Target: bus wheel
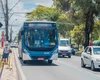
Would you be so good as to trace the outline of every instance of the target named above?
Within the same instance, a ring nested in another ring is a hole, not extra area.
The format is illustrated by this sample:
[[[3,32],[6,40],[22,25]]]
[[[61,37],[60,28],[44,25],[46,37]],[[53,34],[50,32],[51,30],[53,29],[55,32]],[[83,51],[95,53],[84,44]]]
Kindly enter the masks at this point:
[[[23,59],[22,58],[19,53],[19,59]]]
[[[26,60],[23,60],[24,65],[26,62]]]
[[[48,60],[48,63],[51,64],[52,64],[52,60]]]

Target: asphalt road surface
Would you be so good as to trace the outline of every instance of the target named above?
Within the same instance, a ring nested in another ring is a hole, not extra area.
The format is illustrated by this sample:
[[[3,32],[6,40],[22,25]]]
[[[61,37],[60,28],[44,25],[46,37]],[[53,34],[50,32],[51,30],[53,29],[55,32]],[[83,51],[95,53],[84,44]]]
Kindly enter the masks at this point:
[[[61,57],[57,60],[52,62],[54,63],[51,65],[49,64],[45,61],[29,61],[25,64],[24,65],[20,59],[20,61],[21,67],[22,65],[22,70],[27,80],[100,80],[100,70],[92,71],[91,71],[90,67],[87,66],[86,68],[81,68],[80,57],[76,56],[72,56],[72,58],[66,58],[68,57],[63,58]],[[17,53],[17,49],[15,49],[16,54]]]

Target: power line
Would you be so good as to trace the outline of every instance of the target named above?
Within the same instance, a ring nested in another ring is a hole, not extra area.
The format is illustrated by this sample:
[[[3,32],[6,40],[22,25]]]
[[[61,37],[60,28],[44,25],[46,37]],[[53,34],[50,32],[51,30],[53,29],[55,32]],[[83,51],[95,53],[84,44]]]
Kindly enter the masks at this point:
[[[4,14],[4,18],[6,14],[5,15],[4,8],[2,0],[0,0],[2,8],[3,13],[1,14]]]
[[[9,12],[12,11],[21,0],[19,0],[9,11]]]

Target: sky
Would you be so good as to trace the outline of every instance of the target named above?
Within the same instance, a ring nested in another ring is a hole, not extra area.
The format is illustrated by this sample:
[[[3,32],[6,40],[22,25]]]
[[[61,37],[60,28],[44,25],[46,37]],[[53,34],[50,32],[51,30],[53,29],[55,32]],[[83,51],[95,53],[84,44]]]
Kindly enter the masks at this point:
[[[14,38],[15,34],[17,34],[21,26],[22,23],[24,23],[22,22],[26,20],[25,15],[25,13],[30,12],[36,8],[38,6],[36,5],[41,5],[49,7],[51,7],[53,3],[52,0],[20,0],[21,1],[18,0],[8,0],[9,11],[11,8],[12,10],[9,12],[9,16],[11,16],[12,15],[12,17],[10,18],[9,22],[9,26],[13,25],[17,25],[15,26],[13,26],[13,36]],[[0,22],[4,23],[4,19],[2,14],[1,3],[0,5]],[[18,1],[20,2],[12,9],[12,8]],[[2,31],[3,30],[0,30],[0,36]],[[5,4],[4,0],[2,0],[4,4]],[[13,16],[12,14],[13,12],[14,13]]]

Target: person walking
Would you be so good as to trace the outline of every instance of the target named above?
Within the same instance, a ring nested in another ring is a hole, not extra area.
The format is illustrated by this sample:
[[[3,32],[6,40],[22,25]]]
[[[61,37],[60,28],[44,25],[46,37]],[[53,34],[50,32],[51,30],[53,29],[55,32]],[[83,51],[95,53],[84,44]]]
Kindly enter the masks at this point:
[[[8,61],[9,53],[11,53],[11,50],[9,46],[8,47],[8,42],[6,42],[3,50],[3,54],[2,59],[4,62],[4,63],[8,64]]]

